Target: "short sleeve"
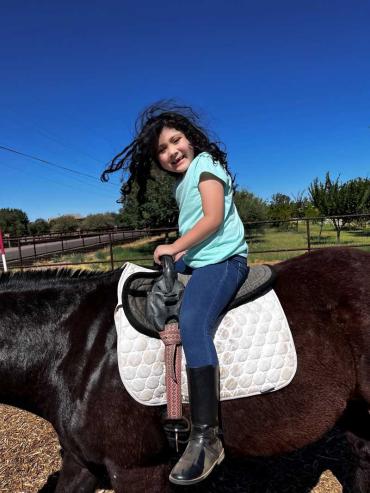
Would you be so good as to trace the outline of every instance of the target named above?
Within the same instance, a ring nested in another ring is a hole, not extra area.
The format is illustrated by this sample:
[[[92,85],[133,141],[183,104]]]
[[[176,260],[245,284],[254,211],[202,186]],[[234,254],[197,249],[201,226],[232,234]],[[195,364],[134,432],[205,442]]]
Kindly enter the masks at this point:
[[[224,169],[219,162],[213,160],[212,156],[207,153],[201,153],[197,158],[194,169],[194,181],[196,185],[198,185],[202,174],[207,173],[211,174],[223,181],[227,186],[228,180],[227,174]]]

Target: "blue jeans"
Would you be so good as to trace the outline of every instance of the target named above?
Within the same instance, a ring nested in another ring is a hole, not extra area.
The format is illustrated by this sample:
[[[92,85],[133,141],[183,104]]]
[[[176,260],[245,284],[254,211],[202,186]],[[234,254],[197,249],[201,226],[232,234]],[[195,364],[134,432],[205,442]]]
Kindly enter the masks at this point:
[[[182,301],[179,317],[179,325],[183,347],[188,367],[195,368],[209,365],[218,366],[218,359],[213,340],[217,320],[220,314],[230,301],[247,278],[249,270],[245,257],[237,255],[219,263],[193,269],[189,267],[180,259],[175,264],[175,272],[192,275],[185,289]]]

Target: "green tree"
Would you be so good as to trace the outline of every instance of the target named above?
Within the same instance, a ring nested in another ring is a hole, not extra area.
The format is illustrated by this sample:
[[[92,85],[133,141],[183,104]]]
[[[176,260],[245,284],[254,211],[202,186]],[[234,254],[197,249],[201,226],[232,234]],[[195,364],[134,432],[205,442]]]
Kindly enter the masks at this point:
[[[177,222],[178,208],[172,192],[174,183],[174,178],[163,172],[155,170],[153,173],[154,178],[148,181],[148,184],[144,203],[140,206],[136,197],[137,191],[137,184],[133,184],[132,192],[122,200],[123,207],[120,212],[122,223],[126,226],[132,228],[174,226]]]
[[[34,222],[30,222],[28,226],[28,229],[31,235],[37,235],[46,234],[50,232],[50,224],[45,220],[41,218],[37,218]]]
[[[245,189],[241,189],[236,191],[234,197],[234,201],[237,208],[239,214],[243,222],[254,222],[267,220],[268,216],[268,205],[264,200]]]
[[[72,215],[63,215],[50,221],[50,228],[53,233],[61,233],[74,232],[80,229],[80,223],[76,217]]]
[[[305,196],[303,192],[298,192],[297,196],[294,196],[290,203],[291,211],[291,217],[296,219],[295,224],[297,233],[299,229],[299,224],[302,224],[302,220],[301,222],[300,219],[309,218],[315,218],[319,216],[319,212],[316,207],[312,204],[311,200],[306,196]],[[306,227],[305,223],[304,225],[305,229]],[[321,235],[321,229],[320,232]]]
[[[313,204],[309,197],[305,196],[303,192],[299,192],[296,196],[294,196],[291,202],[292,213],[292,217],[297,218],[313,218],[319,216],[319,211]]]
[[[116,218],[117,214],[110,212],[105,213],[91,214],[83,219],[80,224],[81,229],[85,230],[96,229],[109,229],[113,228],[116,224]]]
[[[275,221],[279,221],[279,227],[288,228],[290,224],[285,222],[293,217],[294,205],[290,197],[281,193],[277,193],[272,196],[269,207],[269,218]]]
[[[352,219],[344,216],[352,214],[360,214],[368,211],[370,203],[370,180],[367,179],[357,178],[344,183],[340,182],[339,177],[333,181],[330,176],[328,171],[324,182],[320,182],[318,178],[313,181],[309,187],[309,191],[313,203],[323,216],[343,216],[330,218],[336,231],[337,238],[337,242],[340,242],[340,234],[345,225],[349,223]]]
[[[245,228],[245,234],[248,241],[257,241],[257,237],[258,233],[262,234],[264,230],[264,224],[248,224],[250,223],[267,220],[268,214],[268,207],[265,201],[245,189],[236,190],[234,197],[234,201],[242,221],[243,221]]]
[[[349,214],[355,214],[370,213],[370,179],[356,178],[349,181],[345,183],[345,187],[347,192],[347,202],[348,206]]]
[[[9,234],[13,236],[17,236],[26,235],[28,231],[28,227],[29,221],[28,217],[26,213],[20,209],[6,208],[2,208],[0,211],[0,227],[4,233]]]

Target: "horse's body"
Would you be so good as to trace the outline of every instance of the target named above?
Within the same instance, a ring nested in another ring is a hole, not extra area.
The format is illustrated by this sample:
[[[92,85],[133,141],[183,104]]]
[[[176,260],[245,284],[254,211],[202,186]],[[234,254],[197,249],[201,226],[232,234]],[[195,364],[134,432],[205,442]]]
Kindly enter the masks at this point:
[[[133,400],[123,388],[118,372],[116,350],[116,335],[113,318],[119,270],[112,273],[75,276],[42,272],[0,277],[0,402],[32,411],[51,422],[57,432],[64,452],[62,469],[56,492],[95,492],[98,476],[107,475],[115,492],[143,491],[161,492],[167,489],[168,455],[166,440],[160,424],[162,408],[144,407]],[[300,448],[319,439],[343,416],[349,402],[355,400],[370,408],[370,254],[359,250],[337,248],[318,251],[276,265],[277,278],[274,288],[286,313],[295,341],[298,357],[298,371],[291,384],[279,391],[270,394],[222,402],[222,417],[227,456],[263,455],[278,454]],[[367,435],[357,438],[364,430],[357,429],[351,440],[362,461],[353,491],[370,491],[370,463],[365,461],[370,447]],[[359,422],[355,415],[347,424],[354,429]]]

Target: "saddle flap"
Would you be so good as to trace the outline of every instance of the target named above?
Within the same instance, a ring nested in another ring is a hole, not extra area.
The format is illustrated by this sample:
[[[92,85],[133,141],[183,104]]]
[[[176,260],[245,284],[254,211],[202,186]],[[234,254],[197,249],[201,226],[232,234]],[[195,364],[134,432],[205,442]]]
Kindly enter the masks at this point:
[[[152,324],[148,322],[146,315],[146,305],[148,292],[150,292],[156,279],[158,279],[161,275],[161,271],[153,271],[151,272],[137,272],[130,275],[125,281],[122,288],[122,306],[125,314],[130,324],[138,331],[150,337],[154,337],[159,339],[159,334]]]

